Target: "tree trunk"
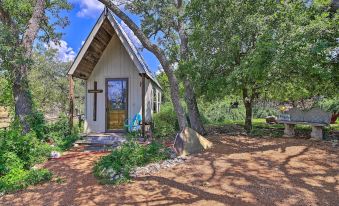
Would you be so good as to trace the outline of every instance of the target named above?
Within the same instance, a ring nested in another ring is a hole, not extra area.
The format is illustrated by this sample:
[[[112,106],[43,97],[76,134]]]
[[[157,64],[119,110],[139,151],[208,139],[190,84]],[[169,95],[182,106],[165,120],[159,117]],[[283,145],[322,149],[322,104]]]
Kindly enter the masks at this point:
[[[32,99],[29,91],[28,76],[28,72],[30,65],[30,61],[32,53],[33,43],[40,28],[40,23],[44,15],[44,11],[46,3],[45,0],[37,0],[34,10],[30,19],[28,23],[27,29],[24,34],[22,40],[23,53],[19,54],[22,57],[18,57],[18,59],[24,59],[23,63],[14,66],[13,71],[14,76],[13,87],[12,89],[15,102],[15,114],[18,118],[23,128],[23,133],[25,134],[29,132],[30,128],[29,120],[27,119],[32,113]]]
[[[32,101],[30,93],[28,88],[29,88],[27,77],[26,75],[22,75],[22,73],[20,72],[16,72],[14,73],[15,75],[12,90],[15,102],[15,114],[19,121],[22,127],[22,132],[25,134],[29,132],[30,128],[29,120],[28,118],[29,116],[32,112]],[[22,67],[25,67],[25,65],[20,65],[16,68],[14,68],[15,71],[19,71],[23,69]]]
[[[253,98],[249,96],[248,91],[245,87],[243,90],[243,100],[246,112],[245,113],[245,127],[244,127],[247,133],[250,133],[252,129],[252,106]]]
[[[74,80],[72,76],[70,75],[68,76],[69,84],[69,111],[68,115],[69,121],[69,132],[71,133],[73,130],[73,126],[74,110]]]
[[[156,45],[152,43],[138,26],[122,11],[121,11],[119,7],[109,0],[98,0],[102,3],[108,8],[116,15],[128,25],[128,26],[133,32],[135,36],[139,39],[143,46],[145,48],[152,52],[158,59],[163,68],[165,73],[169,79],[171,94],[171,98],[178,120],[179,126],[181,130],[187,126],[187,122],[184,110],[180,103],[180,99],[178,81],[176,77],[169,61],[165,55],[164,51]]]
[[[185,99],[185,101],[187,106],[190,123],[191,128],[203,135],[205,135],[206,131],[201,120],[200,115],[200,114],[194,90],[192,85],[186,73],[184,76]],[[185,9],[183,5],[183,1],[182,0],[178,0],[177,3],[177,7],[179,11],[178,25],[177,30],[179,34],[180,42],[180,61],[185,62],[189,60],[188,36],[186,32],[185,22],[184,17],[185,13]]]
[[[197,103],[194,91],[190,82],[188,79],[186,79],[184,80],[185,92],[185,100],[187,105],[189,118],[191,127],[193,129],[202,135],[204,135],[207,133],[202,123],[200,114]]]
[[[166,74],[169,80],[171,96],[172,103],[174,107],[174,109],[176,113],[180,129],[181,130],[182,130],[187,126],[187,122],[185,112],[180,102],[180,98],[179,91],[178,81],[172,69],[166,69],[163,67]]]

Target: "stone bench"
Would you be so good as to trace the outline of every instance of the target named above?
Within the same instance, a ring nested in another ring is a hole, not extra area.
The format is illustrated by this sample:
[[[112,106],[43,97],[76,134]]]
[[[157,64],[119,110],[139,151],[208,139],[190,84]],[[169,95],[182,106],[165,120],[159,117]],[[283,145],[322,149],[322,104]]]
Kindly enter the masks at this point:
[[[311,138],[318,140],[324,139],[323,138],[323,129],[324,127],[329,125],[330,124],[331,114],[324,111],[318,108],[314,108],[308,111],[301,111],[301,110],[297,108],[293,108],[288,111],[278,116],[278,118],[277,122],[280,123],[284,124],[285,127],[284,132],[284,137],[294,137],[295,133],[294,128],[296,124],[300,124],[309,125],[312,127]]]

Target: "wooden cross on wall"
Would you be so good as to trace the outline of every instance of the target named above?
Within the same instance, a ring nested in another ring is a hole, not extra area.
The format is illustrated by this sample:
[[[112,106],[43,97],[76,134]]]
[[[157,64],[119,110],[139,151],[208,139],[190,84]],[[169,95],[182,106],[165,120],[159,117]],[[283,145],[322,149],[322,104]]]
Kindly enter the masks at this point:
[[[88,93],[92,93],[94,94],[94,98],[93,113],[93,121],[96,121],[97,111],[97,95],[98,93],[102,93],[104,91],[101,89],[97,89],[97,83],[95,80],[94,85],[94,89],[90,90],[88,90]]]

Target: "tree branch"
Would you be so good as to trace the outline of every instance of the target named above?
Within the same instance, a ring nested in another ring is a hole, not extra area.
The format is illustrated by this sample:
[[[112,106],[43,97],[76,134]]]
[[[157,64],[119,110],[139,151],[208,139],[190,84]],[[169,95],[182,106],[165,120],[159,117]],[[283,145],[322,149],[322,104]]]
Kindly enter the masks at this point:
[[[170,68],[169,62],[168,61],[164,53],[158,46],[151,43],[151,42],[138,26],[116,5],[110,0],[98,0],[102,3],[108,8],[116,15],[122,20],[126,23],[126,24],[133,32],[138,39],[139,39],[143,46],[145,48],[152,52],[159,60],[163,67],[167,67]]]
[[[179,11],[179,15],[177,25],[177,33],[178,31],[181,44],[180,42],[180,48],[181,60],[186,61],[188,58],[188,36],[185,29],[184,15],[185,11],[184,12],[183,4],[182,0],[177,0],[177,8]]]
[[[31,56],[33,43],[35,39],[40,28],[40,24],[44,17],[44,12],[46,4],[46,1],[44,0],[37,0],[33,12],[32,16],[29,21],[28,23],[28,27],[23,36],[23,38],[22,43],[25,50],[25,56],[27,57]]]

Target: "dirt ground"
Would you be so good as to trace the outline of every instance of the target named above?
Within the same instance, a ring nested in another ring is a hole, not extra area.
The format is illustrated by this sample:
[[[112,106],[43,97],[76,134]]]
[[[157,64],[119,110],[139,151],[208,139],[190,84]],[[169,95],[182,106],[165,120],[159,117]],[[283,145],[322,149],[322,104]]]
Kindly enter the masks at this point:
[[[93,162],[98,159],[100,155],[81,155],[71,159],[49,161],[45,166],[54,172],[55,176],[60,176],[59,180],[31,187],[21,192],[0,197],[0,205],[116,205],[238,205],[334,205],[339,205],[339,146],[333,147],[331,143],[310,141],[305,139],[263,138],[253,138],[242,136],[228,136],[216,134],[208,137],[214,142],[214,148],[204,153],[195,155],[191,159],[186,165],[181,164],[166,170],[162,170],[158,173],[151,176],[139,177],[129,184],[117,186],[105,185],[99,185],[91,173]]]

